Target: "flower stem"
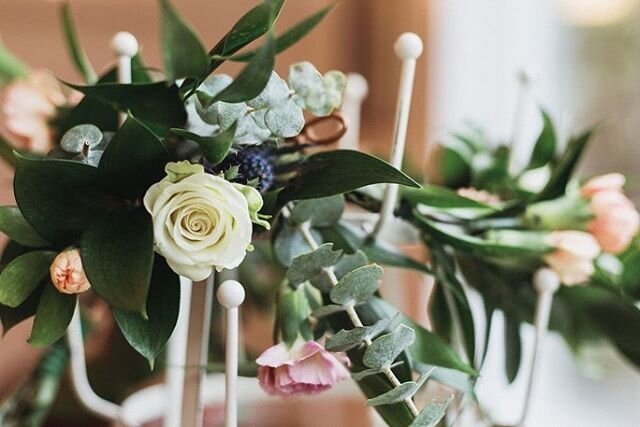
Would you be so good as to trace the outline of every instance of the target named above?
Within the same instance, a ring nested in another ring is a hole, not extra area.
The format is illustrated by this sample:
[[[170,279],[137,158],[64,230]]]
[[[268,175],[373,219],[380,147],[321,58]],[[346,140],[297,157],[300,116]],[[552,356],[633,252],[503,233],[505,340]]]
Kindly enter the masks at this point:
[[[312,250],[317,250],[319,246],[310,230],[310,224],[306,222],[297,226],[306,241]],[[352,304],[343,305],[348,316],[355,327],[362,327],[364,326],[357,312]],[[397,388],[401,383],[390,367],[385,367],[382,372],[390,381],[394,388]],[[414,417],[418,415],[419,411],[416,406],[412,398],[410,397],[403,400]],[[332,286],[336,286],[338,283],[338,279],[332,266],[326,269],[326,270]],[[282,215],[287,219],[290,217],[291,213],[290,209],[286,206],[282,208]],[[364,343],[368,346],[372,344],[371,339],[366,338]]]

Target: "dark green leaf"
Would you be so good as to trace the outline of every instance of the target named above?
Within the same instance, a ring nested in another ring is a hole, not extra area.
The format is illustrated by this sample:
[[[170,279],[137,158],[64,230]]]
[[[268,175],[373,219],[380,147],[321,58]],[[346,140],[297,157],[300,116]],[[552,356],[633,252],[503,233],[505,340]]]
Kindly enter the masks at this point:
[[[196,142],[200,147],[204,156],[213,165],[219,164],[227,155],[232,145],[237,127],[237,122],[230,126],[230,127],[214,136],[204,137],[182,129],[172,128],[171,132],[183,138]]]
[[[172,85],[168,86],[166,82],[140,84],[140,83],[129,84],[107,83],[89,86],[68,85],[90,97],[109,104],[114,108],[120,111],[130,111],[137,118],[145,122],[151,122],[155,125],[167,128],[180,127],[186,122],[186,112],[176,86]]]
[[[209,64],[209,59],[205,50],[199,38],[191,26],[178,14],[173,6],[168,0],[161,0],[162,22],[162,35],[163,53],[165,69],[167,80],[171,81],[185,77],[193,77],[200,78],[206,76]]]
[[[279,195],[279,200],[283,203],[287,201],[302,199],[310,199],[330,196],[347,192],[369,185],[379,183],[395,183],[408,186],[420,187],[415,181],[402,172],[385,162],[377,158],[361,152],[349,150],[336,150],[314,154],[308,157],[299,165],[298,174]]]
[[[52,286],[50,283],[39,287],[21,304],[15,308],[7,307],[9,306],[0,305],[0,319],[3,329],[2,331],[4,335],[12,328],[19,323],[34,315],[35,315],[41,296],[45,286]]]
[[[91,65],[85,52],[80,45],[74,22],[69,4],[65,2],[61,8],[61,16],[64,34],[68,49],[72,59],[72,61],[78,71],[83,77],[86,83],[91,84],[97,80],[96,74]]]
[[[256,53],[247,65],[229,85],[215,96],[206,102],[207,106],[219,101],[231,103],[236,103],[248,101],[257,97],[263,90],[266,86],[271,76],[275,63],[275,41],[270,34],[265,43]]]
[[[43,238],[55,243],[68,243],[74,240],[87,225],[101,215],[111,202],[99,189],[97,168],[79,162],[53,159],[36,159],[18,155],[18,164],[14,180],[14,190],[18,206],[24,217]]]
[[[504,319],[505,323],[505,329],[504,333],[505,339],[505,366],[508,382],[513,383],[517,377],[521,364],[522,348],[520,334],[520,324],[518,320],[505,313]]]
[[[130,115],[123,125],[116,133],[104,152],[99,165],[99,178],[101,186],[109,193],[127,198],[141,198],[151,185],[159,181],[165,176],[164,167],[170,160],[169,153],[161,141],[143,124]]]
[[[263,35],[272,28],[284,4],[284,0],[264,0],[261,4],[253,8],[243,16],[225,36],[223,40],[212,50],[211,54],[226,55],[230,55]]]
[[[542,112],[543,122],[543,128],[538,138],[534,147],[528,167],[528,169],[535,169],[543,166],[550,162],[553,159],[556,147],[556,133],[551,119],[547,112],[543,110]]]
[[[44,277],[48,274],[51,263],[56,255],[55,252],[41,251],[34,251],[19,256],[10,262],[0,273],[0,303],[13,308],[17,307],[26,300],[41,282]]]
[[[146,305],[147,309],[148,319],[144,319],[140,314],[115,308],[113,309],[115,318],[124,336],[134,349],[148,359],[152,367],[155,359],[163,348],[174,330],[177,320],[180,302],[180,279],[168,266],[163,257],[156,256]]]
[[[552,199],[562,196],[566,192],[566,187],[581,156],[594,131],[591,129],[578,136],[571,139],[564,153],[558,162],[557,166],[553,170],[552,174],[546,186],[541,192],[534,196],[532,201],[538,201]]]
[[[22,214],[18,208],[14,206],[0,206],[0,232],[4,233],[11,239],[22,245],[32,247],[42,247],[50,244],[42,238],[24,218]]]
[[[454,209],[462,209],[488,213],[497,210],[490,206],[459,195],[456,192],[446,188],[425,184],[420,188],[407,188],[402,190],[402,197],[413,204],[421,204],[429,207],[446,209],[448,211]]]
[[[276,55],[292,46],[312,31],[336,5],[331,5],[324,8],[312,15],[306,18],[289,29],[276,38]],[[232,60],[239,61],[246,61],[251,59],[257,52],[249,52],[231,57]]]
[[[29,343],[38,347],[44,347],[52,344],[62,337],[65,333],[73,315],[75,308],[77,299],[75,295],[69,295],[61,293],[50,283],[45,285],[44,291],[39,301]]]
[[[153,230],[151,216],[142,207],[129,210],[125,209],[110,212],[93,222],[82,235],[81,246],[82,261],[92,289],[113,306],[125,310],[138,312],[146,316],[146,303],[153,265],[154,254],[153,249]]]

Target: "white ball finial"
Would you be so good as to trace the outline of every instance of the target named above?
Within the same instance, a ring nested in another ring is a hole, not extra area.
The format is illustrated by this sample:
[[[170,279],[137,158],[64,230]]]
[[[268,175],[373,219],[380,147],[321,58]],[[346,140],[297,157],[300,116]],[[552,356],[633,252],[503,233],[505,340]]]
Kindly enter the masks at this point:
[[[217,291],[216,295],[219,303],[224,307],[228,309],[235,308],[241,305],[245,298],[245,291],[242,285],[238,281],[232,280],[225,280],[220,286]]]
[[[137,39],[131,33],[127,32],[118,32],[113,38],[111,43],[112,49],[116,52],[118,56],[134,57],[138,52],[139,47]]]
[[[400,35],[396,41],[394,45],[394,50],[396,54],[399,58],[403,60],[410,59],[416,59],[422,54],[423,50],[423,41],[417,34],[408,32]]]
[[[346,93],[348,97],[361,101],[367,96],[368,92],[368,83],[365,77],[358,73],[348,73],[346,77],[347,81],[346,88]]]
[[[549,292],[553,293],[559,289],[560,285],[560,280],[557,274],[552,270],[548,268],[541,268],[535,272],[533,283],[534,287],[538,293],[542,293]]]

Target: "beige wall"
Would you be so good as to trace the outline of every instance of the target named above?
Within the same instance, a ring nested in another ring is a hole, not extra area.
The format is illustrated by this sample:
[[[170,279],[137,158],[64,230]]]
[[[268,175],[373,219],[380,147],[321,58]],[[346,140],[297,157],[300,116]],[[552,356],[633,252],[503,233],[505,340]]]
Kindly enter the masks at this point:
[[[279,58],[278,69],[284,71],[290,63],[304,59],[312,60],[322,71],[332,68],[359,72],[369,79],[370,95],[364,107],[363,139],[368,147],[381,154],[387,155],[391,138],[399,64],[392,52],[392,46],[396,36],[405,31],[413,31],[425,37],[427,18],[427,2],[423,0],[404,0],[397,2],[386,0],[349,0],[343,2],[311,35]],[[147,64],[157,66],[161,63],[158,43],[160,30],[157,2],[152,0],[71,0],[72,9],[84,44],[91,60],[97,69],[104,69],[113,57],[108,47],[111,36],[119,30],[130,30],[139,38]],[[42,0],[0,0],[0,35],[8,47],[34,67],[47,67],[63,79],[77,80],[78,76],[73,70],[66,52],[59,23],[57,2]],[[242,13],[257,3],[255,0],[173,0],[177,7],[196,27],[207,45],[212,45],[226,32]],[[414,105],[409,134],[411,157],[416,166],[420,165],[426,131],[426,67],[424,55],[418,66]],[[282,30],[330,2],[325,0],[288,0],[278,27]]]

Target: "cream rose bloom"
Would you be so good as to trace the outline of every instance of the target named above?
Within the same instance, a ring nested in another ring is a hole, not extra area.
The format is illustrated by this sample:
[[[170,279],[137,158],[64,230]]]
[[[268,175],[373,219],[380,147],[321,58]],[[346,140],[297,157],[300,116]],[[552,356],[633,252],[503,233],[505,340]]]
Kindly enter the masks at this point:
[[[205,173],[203,166],[184,162],[170,163],[166,166],[167,177],[150,187],[144,197],[144,205],[152,217],[156,252],[165,257],[169,266],[177,273],[195,281],[205,280],[214,269],[218,270],[235,268],[244,260],[247,250],[251,248],[252,226],[252,217],[259,222],[257,213],[262,206],[262,199],[257,191],[249,187],[231,183],[220,177]]]

